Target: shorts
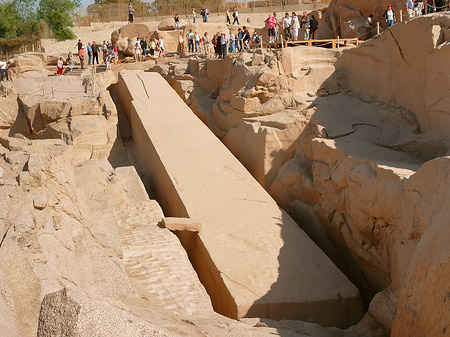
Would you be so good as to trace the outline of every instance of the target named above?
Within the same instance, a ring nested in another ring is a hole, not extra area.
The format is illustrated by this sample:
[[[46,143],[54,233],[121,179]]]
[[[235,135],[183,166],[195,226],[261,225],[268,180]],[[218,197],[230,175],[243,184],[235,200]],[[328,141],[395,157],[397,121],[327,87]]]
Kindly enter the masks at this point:
[[[274,28],[270,28],[269,30],[268,28],[268,36],[275,36],[275,29]]]

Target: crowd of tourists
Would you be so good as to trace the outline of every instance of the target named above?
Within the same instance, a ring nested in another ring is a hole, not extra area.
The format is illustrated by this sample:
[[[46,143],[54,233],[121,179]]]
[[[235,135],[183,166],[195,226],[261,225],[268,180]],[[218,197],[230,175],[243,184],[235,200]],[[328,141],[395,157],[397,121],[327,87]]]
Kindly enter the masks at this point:
[[[137,37],[133,44],[135,60],[136,62],[141,61],[149,55],[153,58],[156,54],[156,51],[158,51],[158,57],[165,56],[164,41],[162,36],[158,39],[152,38],[147,42],[145,37],[141,38]]]

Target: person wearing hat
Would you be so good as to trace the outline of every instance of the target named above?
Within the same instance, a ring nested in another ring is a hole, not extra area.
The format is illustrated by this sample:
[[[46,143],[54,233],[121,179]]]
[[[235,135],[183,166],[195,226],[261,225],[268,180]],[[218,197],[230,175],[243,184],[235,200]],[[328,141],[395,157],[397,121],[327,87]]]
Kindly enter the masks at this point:
[[[389,4],[386,11],[383,16],[384,16],[385,19],[387,24],[387,27],[391,27],[396,21],[396,15],[392,8],[392,6],[393,5]]]
[[[285,41],[289,41],[291,38],[290,25],[291,27],[291,18],[288,12],[287,13],[286,11],[285,16],[282,21],[282,26],[284,33],[284,37]]]

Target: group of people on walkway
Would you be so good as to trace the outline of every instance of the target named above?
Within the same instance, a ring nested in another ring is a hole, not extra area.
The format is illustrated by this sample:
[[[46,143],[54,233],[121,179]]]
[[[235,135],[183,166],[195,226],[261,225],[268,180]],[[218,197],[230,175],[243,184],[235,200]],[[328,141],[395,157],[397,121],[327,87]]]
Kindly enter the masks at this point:
[[[280,28],[283,32],[285,42],[286,41],[309,40],[316,40],[319,23],[315,15],[311,15],[311,19],[305,11],[300,19],[294,11],[290,15],[287,11],[284,17],[279,23],[275,12],[266,19],[266,23],[268,30],[270,40],[269,43],[273,43],[277,42]]]
[[[151,38],[148,43],[145,37],[141,38],[137,37],[133,44],[134,50],[135,61],[138,62],[149,55],[152,57],[155,56],[155,51],[158,50],[159,52],[158,57],[165,56],[164,41],[162,35],[159,39]]]

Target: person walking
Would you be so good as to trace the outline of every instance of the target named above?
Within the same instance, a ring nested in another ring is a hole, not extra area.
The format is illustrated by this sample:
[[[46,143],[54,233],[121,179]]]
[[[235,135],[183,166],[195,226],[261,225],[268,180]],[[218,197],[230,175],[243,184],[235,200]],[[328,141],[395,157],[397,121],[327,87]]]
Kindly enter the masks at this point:
[[[3,81],[4,77],[6,77],[6,81],[9,81],[9,77],[7,67],[7,63],[5,58],[4,56],[0,62],[0,72],[1,76],[0,81]]]
[[[179,19],[178,14],[175,14],[174,19],[174,24],[175,30],[178,30],[179,28]]]
[[[405,4],[406,8],[406,12],[408,13],[408,18],[410,19],[415,17],[414,4],[413,0],[406,0]]]
[[[366,32],[367,37],[366,38],[367,40],[371,38],[372,38],[373,34],[374,22],[373,17],[375,16],[372,14],[370,14],[367,18],[365,22],[364,27],[366,28],[367,34]]]
[[[165,56],[164,41],[162,36],[161,36],[157,44],[159,51],[159,53],[158,57]]]
[[[61,56],[57,62],[57,76],[61,76],[63,73],[63,59]]]
[[[197,53],[201,53],[201,36],[196,29],[194,35],[195,51]]]
[[[97,62],[97,64],[99,64],[98,57],[100,51],[98,45],[94,42],[96,41],[93,41],[92,46],[93,55],[93,59],[92,64],[94,64],[96,60]]]
[[[130,22],[128,23],[133,23],[134,13],[134,9],[132,5],[133,4],[129,4],[128,12],[129,16],[128,21]]]
[[[209,54],[210,39],[207,32],[205,32],[203,38],[202,38],[204,49],[205,54],[208,58]]]
[[[309,39],[312,40],[316,40],[317,38],[318,25],[319,25],[318,21],[313,14],[311,17],[310,24],[310,28]]]
[[[238,26],[240,24],[239,21],[239,15],[238,10],[236,7],[235,10],[233,13],[233,24],[232,22],[233,26],[236,22]]]
[[[228,40],[225,34],[223,32],[221,39],[221,46],[222,58],[225,59],[227,52]]]
[[[392,6],[390,3],[387,7],[387,9],[383,15],[387,24],[387,27],[391,27],[396,21],[396,15],[392,8]]]
[[[250,44],[251,37],[249,32],[246,26],[243,26],[243,44],[245,49],[249,49],[250,48],[249,44]]]
[[[144,58],[146,57],[147,53],[147,51],[148,45],[146,40],[144,36],[140,42],[140,45],[142,50],[142,54]]]
[[[299,40],[298,39],[298,35],[300,27],[299,19],[298,18],[295,12],[292,12],[291,24],[292,38],[295,41]]]
[[[310,19],[306,12],[303,12],[303,16],[302,16],[300,24],[300,28],[302,33],[302,37],[304,40],[308,40],[309,39],[310,27]]]
[[[229,9],[226,9],[226,22],[227,24],[231,24],[230,18],[229,15]]]
[[[288,12],[287,13],[286,11],[285,16],[282,21],[282,26],[284,34],[284,37],[285,41],[289,41],[291,38],[290,25],[291,27],[291,18]]]

